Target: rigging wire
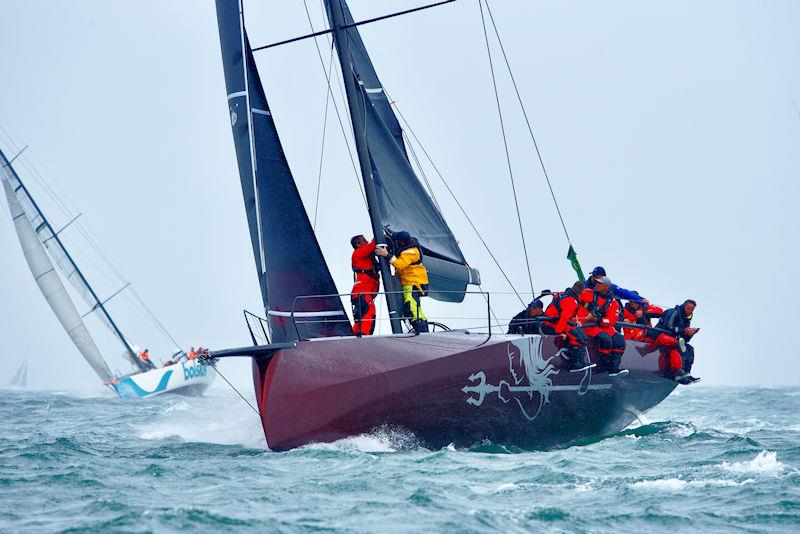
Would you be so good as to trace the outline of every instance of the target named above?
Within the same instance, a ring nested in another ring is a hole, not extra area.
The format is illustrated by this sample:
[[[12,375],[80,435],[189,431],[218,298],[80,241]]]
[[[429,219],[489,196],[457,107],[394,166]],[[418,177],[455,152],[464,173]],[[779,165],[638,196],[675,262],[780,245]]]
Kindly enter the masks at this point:
[[[340,113],[339,108],[330,84],[330,74],[325,68],[323,56],[316,38],[313,39],[321,66],[328,82],[328,92],[333,103],[336,114],[352,165],[355,177],[365,205],[367,206],[366,196],[352,151],[346,129]],[[313,33],[315,30],[308,6],[307,0],[303,0],[303,2],[309,25]],[[329,41],[331,48],[333,55],[333,42]]]
[[[244,396],[217,368],[211,357],[207,354],[201,357],[227,384],[251,409],[261,420],[261,416],[258,411]]]
[[[408,130],[412,137],[419,146],[428,161],[467,221],[475,233],[514,293],[523,305],[526,304],[516,289],[514,285],[476,226],[434,161],[399,108],[395,100],[391,98],[384,86],[384,91],[392,102],[392,105],[405,126],[404,131]]]
[[[511,189],[514,194],[514,206],[517,211],[517,222],[519,225],[519,234],[522,239],[522,250],[525,254],[525,263],[528,269],[528,280],[531,285],[531,293],[535,293],[533,286],[533,276],[531,273],[531,263],[528,257],[528,246],[525,241],[525,233],[522,227],[522,216],[519,210],[519,200],[517,197],[517,187],[514,181],[514,171],[511,166],[511,156],[508,151],[508,140],[506,137],[506,128],[503,119],[503,111],[500,105],[500,95],[497,89],[497,79],[494,73],[494,63],[492,59],[492,49],[489,45],[489,35],[486,29],[486,20],[483,14],[483,4],[482,0],[478,0],[478,7],[481,13],[481,23],[483,26],[483,35],[486,42],[486,52],[489,57],[489,69],[492,75],[492,85],[494,88],[494,98],[497,105],[497,115],[500,119],[500,130],[503,135],[503,145],[505,149],[506,157],[506,162],[508,165],[508,175],[511,180]]]
[[[96,268],[98,273],[105,277],[111,284],[121,286],[129,286],[129,291],[134,294],[136,301],[130,298],[127,290],[123,293],[128,300],[137,307],[142,315],[179,349],[182,349],[180,345],[135,291],[133,286],[107,254],[103,250],[96,238],[92,236],[92,228],[81,221],[76,221],[74,226],[102,261],[106,268],[105,268],[101,265],[76,242],[72,241],[69,246],[78,250],[84,258]],[[78,206],[60,186],[62,192],[58,193],[55,187],[59,183],[54,180],[47,180],[37,166],[41,166],[50,175],[43,163],[29,150],[31,154],[31,159],[24,153],[20,159],[30,175],[68,219],[73,219],[77,209],[71,209],[64,200],[65,199],[74,206]],[[20,150],[11,136],[1,125],[0,130],[5,136],[7,146],[16,151]],[[110,269],[114,277],[112,277],[106,269]],[[34,164],[34,158],[39,164]]]
[[[324,110],[321,147],[320,153],[317,184],[315,199],[314,217],[312,229],[315,230],[317,221],[319,206],[319,199],[323,169],[328,115],[331,91],[327,90]],[[332,65],[334,51],[332,47],[329,59],[328,71],[326,73],[327,77],[326,82],[329,89],[330,87],[330,73]]]
[[[483,4],[482,0],[478,0],[481,18],[492,80],[504,147],[510,180],[511,182],[514,201],[527,269],[531,289],[531,293],[535,293],[530,264],[518,200],[506,133],[497,84],[491,51],[485,19],[483,11]]]
[[[509,74],[511,80],[531,138],[552,198],[563,229],[569,245],[572,246],[571,240],[548,174],[526,110],[505,50],[488,1],[489,0],[485,0],[487,10]],[[800,115],[800,108],[797,113]]]

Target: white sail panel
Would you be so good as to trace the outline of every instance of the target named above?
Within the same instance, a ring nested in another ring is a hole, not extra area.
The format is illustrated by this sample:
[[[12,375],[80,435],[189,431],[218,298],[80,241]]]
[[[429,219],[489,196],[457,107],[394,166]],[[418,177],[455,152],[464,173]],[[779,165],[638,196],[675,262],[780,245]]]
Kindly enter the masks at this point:
[[[13,376],[11,380],[8,385],[14,387],[18,387],[23,388],[27,387],[27,358],[26,358]]]
[[[42,293],[72,341],[99,377],[104,381],[112,380],[113,376],[82,320],[80,315],[68,294],[36,233],[34,225],[23,208],[14,189],[21,187],[10,168],[7,159],[3,156],[0,161],[2,171],[0,173],[13,222],[28,265]]]
[[[89,307],[83,314],[93,313],[112,334],[117,335],[111,323],[99,307],[91,291],[82,278],[77,268],[68,255],[59,241],[55,239],[50,226],[46,224],[41,215],[34,206],[30,198],[23,190],[19,190],[16,195],[21,206],[38,237],[46,249],[60,274],[70,283],[77,293]],[[129,359],[133,355],[125,355]],[[12,184],[17,180],[11,179]]]

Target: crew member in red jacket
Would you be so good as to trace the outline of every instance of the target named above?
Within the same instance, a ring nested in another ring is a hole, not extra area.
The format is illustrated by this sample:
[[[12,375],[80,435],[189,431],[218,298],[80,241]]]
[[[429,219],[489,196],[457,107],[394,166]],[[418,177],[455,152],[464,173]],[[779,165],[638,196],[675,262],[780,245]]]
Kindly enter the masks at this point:
[[[660,370],[665,376],[677,374],[683,367],[682,353],[685,352],[685,344],[681,344],[678,338],[664,333],[644,328],[623,327],[623,331],[626,339],[646,342],[655,348],[648,348],[650,353],[656,348],[660,349],[659,366]],[[624,305],[623,317],[625,322],[648,326],[651,326],[651,317],[662,317],[665,311],[661,308],[650,304],[646,306],[640,303],[630,301]]]
[[[597,351],[600,355],[599,368],[608,372],[610,376],[620,376],[628,373],[628,371],[620,368],[621,357],[625,349],[625,339],[622,334],[616,331],[615,327],[619,319],[620,312],[618,304],[610,290],[613,282],[606,276],[601,276],[596,279],[595,289],[585,289],[580,295],[578,301],[580,306],[578,310],[577,319],[583,325],[584,333],[595,340]]]
[[[352,257],[352,269],[354,273],[354,283],[351,293],[354,320],[353,331],[356,336],[370,335],[374,332],[376,312],[374,301],[379,288],[380,278],[379,266],[375,257],[375,240],[368,242],[363,235],[357,235],[350,240],[354,250]]]
[[[579,296],[584,289],[584,284],[578,280],[571,288],[567,288],[564,292],[554,294],[553,299],[544,312],[545,316],[554,320],[546,320],[541,323],[541,332],[546,335],[558,335],[561,339],[560,343],[565,350],[562,356],[570,365],[574,369],[584,369],[594,367],[589,360],[586,345],[587,338],[583,331],[574,322],[579,306],[578,301]]]

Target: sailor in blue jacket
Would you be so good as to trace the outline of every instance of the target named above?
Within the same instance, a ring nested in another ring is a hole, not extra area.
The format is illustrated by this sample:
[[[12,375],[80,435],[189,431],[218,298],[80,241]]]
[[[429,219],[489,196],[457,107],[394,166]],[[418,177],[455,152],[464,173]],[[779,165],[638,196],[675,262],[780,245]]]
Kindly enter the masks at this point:
[[[611,287],[614,297],[630,301],[648,304],[650,303],[635,291],[631,291],[620,287],[613,283]],[[601,266],[597,266],[591,271],[590,275],[585,284],[587,288],[594,289],[597,283],[595,279],[603,276],[607,276],[605,269]]]

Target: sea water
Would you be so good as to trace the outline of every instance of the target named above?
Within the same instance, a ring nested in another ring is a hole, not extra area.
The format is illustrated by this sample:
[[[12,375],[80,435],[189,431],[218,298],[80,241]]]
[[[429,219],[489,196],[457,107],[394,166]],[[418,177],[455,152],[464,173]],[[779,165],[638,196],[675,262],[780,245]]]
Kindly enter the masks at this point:
[[[695,387],[682,387],[633,427],[601,441],[550,451],[521,451],[486,442],[467,450],[450,447],[434,451],[419,447],[413,435],[396,431],[356,437],[329,444],[314,444],[283,453],[267,450],[258,418],[240,398],[219,389],[198,400],[171,396],[137,400],[59,392],[0,390],[0,531],[54,531],[167,532],[192,531],[295,532],[329,530],[361,532],[486,531],[618,532],[709,531],[800,532],[800,389]]]

